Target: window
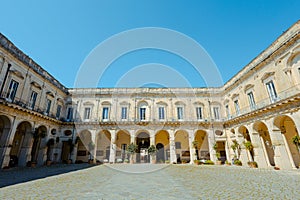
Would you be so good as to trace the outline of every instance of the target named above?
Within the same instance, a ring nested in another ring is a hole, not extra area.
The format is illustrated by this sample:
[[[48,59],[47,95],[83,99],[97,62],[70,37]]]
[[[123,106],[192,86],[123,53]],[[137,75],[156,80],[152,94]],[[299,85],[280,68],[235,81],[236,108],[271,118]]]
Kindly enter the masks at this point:
[[[67,111],[67,120],[70,121],[73,119],[73,108],[71,107],[69,107]]]
[[[85,121],[86,119],[90,119],[91,109],[90,107],[86,107],[84,111],[84,117]]]
[[[59,118],[60,117],[61,109],[61,105],[58,105],[57,107],[56,118]]]
[[[7,98],[12,101],[14,101],[15,96],[19,85],[19,83],[14,80],[11,80],[9,87],[9,90],[7,94]]]
[[[121,119],[127,119],[127,107],[122,107],[121,110]]]
[[[37,92],[33,91],[32,91],[29,103],[30,108],[33,109],[34,109],[37,97]]]
[[[182,120],[183,118],[183,107],[177,107],[177,116],[178,120]]]
[[[255,102],[253,92],[250,92],[247,94],[250,106],[250,109],[253,110],[254,110],[256,106],[255,107]]]
[[[181,149],[181,142],[175,142],[175,148],[177,149]]]
[[[277,95],[275,87],[273,81],[270,81],[266,83],[267,90],[272,104],[273,103],[277,100]]]
[[[49,114],[51,106],[51,100],[47,99],[46,100],[46,112],[44,113]]]
[[[219,107],[213,107],[214,118],[215,120],[219,120],[220,118],[219,111]]]
[[[146,120],[146,108],[140,108],[140,120]]]
[[[159,113],[158,112],[159,115],[159,120],[161,120],[165,119],[165,114],[164,107],[159,107],[159,111],[158,109]]]
[[[230,119],[230,114],[229,105],[227,105],[225,106],[227,118]]]
[[[234,103],[236,114],[236,115],[240,115],[240,111],[239,104],[238,100],[235,100]]]
[[[103,120],[107,120],[108,118],[108,114],[109,108],[107,107],[103,107],[102,118]]]
[[[202,108],[200,107],[196,107],[196,112],[197,120],[201,120],[202,118]]]

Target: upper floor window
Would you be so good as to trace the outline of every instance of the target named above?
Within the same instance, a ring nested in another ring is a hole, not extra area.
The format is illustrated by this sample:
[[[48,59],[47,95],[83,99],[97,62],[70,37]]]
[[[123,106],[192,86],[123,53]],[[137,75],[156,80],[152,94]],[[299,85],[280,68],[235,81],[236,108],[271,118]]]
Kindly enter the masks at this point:
[[[9,90],[6,97],[10,100],[13,101],[14,101],[15,96],[18,88],[19,84],[17,81],[13,80],[12,79],[9,86]]]
[[[227,118],[230,119],[231,116],[230,115],[229,105],[228,104],[225,106]]]
[[[159,110],[158,114],[159,116],[159,120],[161,120],[165,119],[165,108],[163,107],[159,107],[158,112]]]
[[[121,119],[127,119],[127,107],[122,107],[121,110]]]
[[[68,107],[67,112],[67,120],[70,121],[73,119],[73,108],[72,107]]]
[[[197,120],[199,120],[203,119],[202,114],[202,107],[196,107],[196,114]]]
[[[219,120],[220,118],[219,107],[213,107],[214,119]]]
[[[29,104],[30,108],[34,109],[37,97],[37,92],[33,91],[32,92],[30,98]]]
[[[91,108],[90,107],[86,107],[84,110],[84,118],[85,120],[90,119],[91,112]]]
[[[48,114],[49,114],[51,106],[51,100],[50,99],[46,99],[46,109],[45,113]]]
[[[247,94],[250,106],[250,109],[253,110],[254,110],[256,106],[255,103],[253,92],[250,92]]]
[[[273,103],[277,100],[277,93],[273,82],[272,80],[266,83],[267,90],[272,104]]]
[[[145,107],[141,107],[140,110],[140,114],[139,112],[140,116],[140,120],[146,120],[146,108]]]
[[[109,108],[107,107],[103,107],[102,118],[103,120],[107,120],[109,115]]]
[[[182,120],[184,116],[183,115],[183,107],[177,107],[177,118],[178,120]]]
[[[236,115],[240,115],[240,111],[239,102],[238,100],[235,100],[234,103],[236,114]]]
[[[56,118],[59,118],[60,116],[62,106],[60,105],[57,106]]]

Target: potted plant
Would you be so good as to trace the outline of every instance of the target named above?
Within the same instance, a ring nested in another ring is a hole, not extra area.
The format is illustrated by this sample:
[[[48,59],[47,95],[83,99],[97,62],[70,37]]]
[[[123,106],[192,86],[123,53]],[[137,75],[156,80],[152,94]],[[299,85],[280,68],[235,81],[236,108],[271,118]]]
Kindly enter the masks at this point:
[[[232,149],[234,153],[234,157],[238,159],[239,159],[240,155],[240,146],[237,141],[233,141],[233,145],[232,143],[231,148]]]
[[[170,160],[166,160],[165,163],[166,164],[170,164]]]
[[[254,161],[251,151],[252,153],[253,147],[253,146],[251,142],[252,141],[247,141],[243,143],[245,144],[244,145],[247,151],[249,151],[250,155],[249,162],[253,162]]]
[[[235,161],[234,159],[234,165],[238,166],[242,166],[242,162],[240,160],[236,159]]]
[[[89,154],[89,159],[88,163],[91,164],[93,164],[93,153],[92,155],[94,148],[95,150],[95,145],[93,141],[92,141],[88,144]]]
[[[150,145],[148,149],[148,153],[150,154],[152,163],[153,164],[157,163],[156,162],[156,154],[157,150],[155,146],[154,145]]]
[[[258,168],[258,166],[257,162],[253,161],[250,161],[247,163],[249,167],[254,168]]]
[[[231,164],[227,159],[225,162],[226,165],[231,165]]]
[[[133,164],[134,160],[133,161],[133,156],[136,152],[138,147],[136,144],[132,143],[127,146],[127,151],[130,156],[130,163]]]
[[[217,165],[221,165],[222,163],[221,159],[220,161],[221,156],[219,152],[216,152],[216,156],[217,160],[216,163]]]

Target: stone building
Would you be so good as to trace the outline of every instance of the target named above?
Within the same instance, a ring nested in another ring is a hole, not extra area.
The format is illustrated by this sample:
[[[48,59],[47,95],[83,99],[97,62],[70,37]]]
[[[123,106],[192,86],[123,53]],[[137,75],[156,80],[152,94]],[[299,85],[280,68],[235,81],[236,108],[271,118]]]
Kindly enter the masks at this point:
[[[150,162],[150,158],[146,150],[152,144],[156,146],[158,150],[156,157],[157,162],[180,162],[184,161],[191,162],[196,159],[205,159],[216,160],[216,151],[220,154],[222,162],[237,157],[244,163],[253,160],[257,162],[259,167],[266,168],[276,166],[285,169],[298,168],[300,161],[299,149],[292,143],[292,138],[297,135],[300,128],[300,32],[300,21],[298,21],[267,48],[220,88],[98,88],[84,89],[76,88],[72,89],[66,88],[4,36],[0,34],[0,159],[1,167],[12,166],[24,166],[34,163],[42,166],[48,159],[52,162],[66,162],[70,159],[74,162],[85,162],[89,160],[107,162],[122,162],[129,157],[125,150],[129,144],[134,142],[138,147],[137,153],[134,157],[135,163]],[[244,145],[251,142],[253,148],[249,150]],[[232,144],[237,144],[237,150],[233,151]]]

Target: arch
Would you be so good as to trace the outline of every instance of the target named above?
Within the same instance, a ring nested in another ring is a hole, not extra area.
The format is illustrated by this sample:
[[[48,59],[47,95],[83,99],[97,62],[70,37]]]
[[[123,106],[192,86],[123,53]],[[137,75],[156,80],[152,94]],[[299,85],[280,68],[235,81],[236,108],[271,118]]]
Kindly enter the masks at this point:
[[[0,115],[0,144],[6,146],[8,146],[8,139],[9,133],[11,129],[11,123],[10,119],[6,116],[4,115]],[[0,155],[3,155],[3,153],[5,150],[4,146],[3,148],[0,148]],[[0,160],[0,163],[2,163],[2,160]]]
[[[78,135],[76,139],[77,144],[77,148],[76,163],[88,162],[89,158],[89,152],[87,148],[84,144],[79,136]]]
[[[26,156],[31,154],[30,153],[32,145],[32,141],[34,133],[32,129],[31,123],[27,121],[23,121],[18,124],[18,125],[15,132],[13,141],[11,145],[10,157],[10,161],[9,165],[10,167],[19,166],[26,166],[27,162],[31,160],[31,157]]]
[[[245,126],[243,125],[238,128],[238,132],[244,137],[244,144],[246,147],[246,143],[249,142],[251,143],[251,139],[250,137],[248,128]],[[246,151],[250,153],[248,155],[247,153],[249,161],[254,161],[254,152],[253,148],[249,150]]]
[[[96,136],[96,159],[101,161],[105,161],[105,159],[108,163],[110,157],[111,141],[111,133],[107,130],[101,130]]]
[[[156,155],[156,159],[159,163],[164,162],[167,160],[170,160],[170,144],[169,135],[168,131],[164,130],[160,130],[156,132],[155,137],[155,145],[157,149],[158,150]]]
[[[177,130],[175,133],[175,148],[177,160],[177,162],[190,162],[190,154],[189,137],[188,132],[184,130]]]
[[[115,141],[116,147],[116,159],[122,159],[123,162],[126,159],[130,160],[129,159],[128,155],[126,153],[127,147],[130,143],[131,137],[129,132],[125,130],[119,130],[116,135],[116,143]]]
[[[290,153],[292,157],[294,164],[298,167],[300,163],[300,156],[299,151],[295,144],[293,144],[292,139],[295,136],[299,136],[298,131],[295,124],[294,119],[293,121],[292,117],[285,115],[281,115],[276,117],[275,117],[273,122],[274,126],[278,128],[281,132],[285,138],[288,145],[287,149]]]
[[[274,159],[275,153],[273,147],[272,141],[270,135],[270,134],[266,125],[266,124],[260,121],[258,121],[253,124],[253,130],[258,133],[260,137],[262,142],[262,146],[264,150],[264,151],[267,155],[267,161],[271,166],[275,166],[275,162]]]
[[[198,141],[194,145],[195,151],[196,149],[197,160],[203,159],[208,160],[210,159],[209,152],[209,146],[207,132],[203,130],[198,130],[195,132],[194,141]]]
[[[150,134],[146,131],[138,131],[137,134],[136,139],[136,143],[138,146],[137,154],[136,157],[136,161],[142,163],[146,163],[150,162],[150,158],[148,154],[147,153],[147,149],[149,148],[150,144]]]

